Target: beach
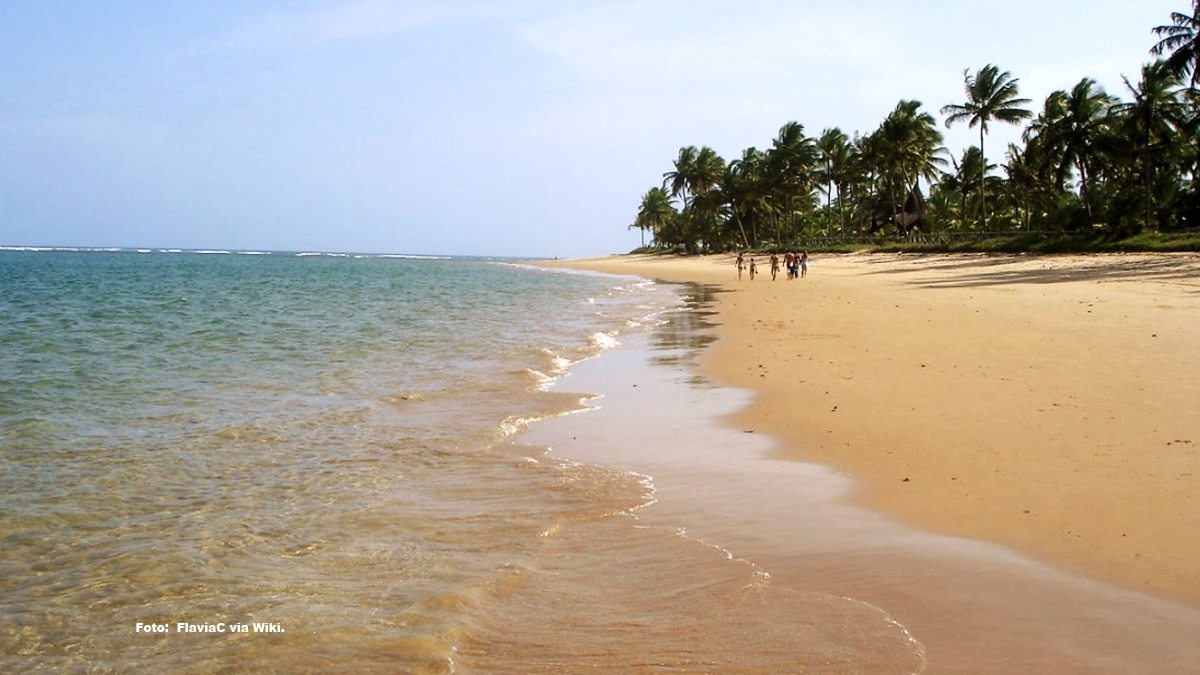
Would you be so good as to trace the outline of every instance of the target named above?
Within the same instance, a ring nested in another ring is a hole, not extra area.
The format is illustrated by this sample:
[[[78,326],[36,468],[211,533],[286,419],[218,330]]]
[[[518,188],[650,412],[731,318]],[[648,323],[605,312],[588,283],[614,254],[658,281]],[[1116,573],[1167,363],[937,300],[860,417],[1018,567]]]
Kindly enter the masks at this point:
[[[618,258],[560,263],[580,269],[549,269],[508,261],[300,252],[0,248],[7,313],[0,348],[0,596],[0,667],[6,672],[145,669],[528,673],[532,672],[1083,673],[1200,673],[1200,608],[1190,591],[1195,440],[1195,256],[1060,259],[881,257],[815,258],[807,280],[738,280],[730,258]]]
[[[763,258],[757,280],[738,279],[732,256],[683,257],[621,256],[547,263],[698,285],[710,290],[716,341],[699,357],[698,370],[718,383],[751,392],[745,405],[719,421],[731,431],[769,438],[764,458],[828,466],[848,483],[842,500],[912,530],[992,547],[980,558],[966,563],[960,548],[933,543],[849,559],[845,545],[825,563],[776,523],[748,528],[749,510],[762,511],[766,497],[704,498],[713,521],[710,537],[772,570],[773,578],[840,588],[904,617],[904,625],[943,648],[974,630],[997,630],[1012,636],[1063,626],[1062,617],[1100,616],[1111,610],[1112,631],[1142,635],[1115,650],[1152,670],[1162,645],[1148,649],[1156,634],[1177,650],[1189,641],[1155,627],[1194,625],[1200,601],[1200,532],[1194,526],[1200,476],[1200,342],[1200,255],[1182,254],[1056,257],[867,255],[814,258],[807,279],[772,281]],[[879,581],[878,569],[913,554],[927,571]],[[1057,664],[1031,659],[1044,672],[1089,672],[1067,657]],[[1024,562],[979,573],[982,558],[1011,555]],[[1117,605],[1144,602],[1180,615],[1133,626],[1158,611]],[[990,616],[977,625],[966,611],[946,614],[952,598]],[[803,490],[802,477],[776,484],[775,491]],[[1102,621],[1090,622],[1065,629],[1075,638]],[[1111,592],[1119,600],[1107,610],[1094,598]],[[951,664],[983,672],[968,654]],[[990,647],[999,653],[1014,646],[1001,635]],[[1093,634],[1097,644],[1116,644],[1101,631]]]
[[[703,361],[703,368],[721,381],[758,392],[753,404],[728,422],[779,438],[776,454],[825,463],[856,478],[855,500],[940,532],[995,541],[1085,575],[1200,606],[1200,529],[1192,526],[1200,507],[1200,313],[1200,255],[1181,254],[1057,257],[861,255],[815,259],[807,279],[772,281],[763,258],[758,279],[738,281],[732,256],[684,257],[621,256],[568,262],[590,269],[715,285],[720,338]]]

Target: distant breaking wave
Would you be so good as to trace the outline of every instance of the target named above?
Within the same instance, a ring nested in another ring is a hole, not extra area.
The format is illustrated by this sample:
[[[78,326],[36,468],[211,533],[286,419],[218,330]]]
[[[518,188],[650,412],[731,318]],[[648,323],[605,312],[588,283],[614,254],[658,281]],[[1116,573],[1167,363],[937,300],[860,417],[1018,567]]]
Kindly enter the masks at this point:
[[[0,251],[11,252],[109,252],[114,253],[135,252],[141,254],[157,253],[164,254],[270,256],[274,255],[300,257],[326,257],[364,259],[380,258],[385,259],[426,260],[435,260],[474,259],[470,256],[453,256],[406,254],[387,254],[310,251],[297,252],[229,249],[201,249],[122,247],[81,247],[14,245],[0,245]]]

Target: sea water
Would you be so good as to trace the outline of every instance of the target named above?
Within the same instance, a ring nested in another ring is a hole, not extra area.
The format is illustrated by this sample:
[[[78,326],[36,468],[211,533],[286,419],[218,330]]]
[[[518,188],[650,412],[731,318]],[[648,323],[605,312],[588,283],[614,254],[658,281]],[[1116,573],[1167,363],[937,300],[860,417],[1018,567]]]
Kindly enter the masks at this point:
[[[9,249],[0,250],[0,670],[463,672],[749,671],[754,672],[913,672],[921,668],[920,650],[900,626],[874,609],[842,598],[774,596],[766,572],[715,545],[639,522],[637,512],[655,501],[652,477],[587,463],[519,441],[529,424],[585,410],[589,396],[560,381],[574,365],[625,345],[657,343],[665,354],[698,347],[705,339],[681,290],[631,278],[546,271],[494,260],[218,251]]]

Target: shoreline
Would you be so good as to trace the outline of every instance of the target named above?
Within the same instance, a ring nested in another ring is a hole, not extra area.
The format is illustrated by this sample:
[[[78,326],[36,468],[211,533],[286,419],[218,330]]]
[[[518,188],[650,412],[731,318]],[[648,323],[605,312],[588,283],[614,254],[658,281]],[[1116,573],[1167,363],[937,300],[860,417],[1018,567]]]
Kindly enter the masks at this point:
[[[815,259],[808,279],[771,281],[769,274],[739,282],[730,255],[687,258],[624,256],[538,263],[716,286],[716,342],[704,354],[700,369],[719,383],[755,391],[752,404],[725,420],[731,427],[768,434],[777,441],[771,457],[822,463],[855,478],[850,500],[929,531],[996,543],[1071,572],[1195,607],[1200,606],[1200,533],[1187,526],[1189,514],[1200,512],[1200,413],[1188,402],[1200,400],[1200,386],[1186,374],[1200,372],[1200,255],[1160,254],[1042,257],[963,255],[912,256],[872,254]]]

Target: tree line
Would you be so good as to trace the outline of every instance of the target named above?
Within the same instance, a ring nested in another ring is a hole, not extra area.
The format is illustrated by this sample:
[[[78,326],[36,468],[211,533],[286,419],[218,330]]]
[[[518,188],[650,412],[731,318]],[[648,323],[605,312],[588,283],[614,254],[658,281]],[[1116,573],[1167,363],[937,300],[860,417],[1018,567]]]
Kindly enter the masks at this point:
[[[662,184],[645,192],[633,224],[654,247],[707,251],[785,246],[801,237],[864,235],[902,237],[918,230],[954,232],[1025,231],[1104,232],[1118,235],[1200,228],[1200,0],[1194,0],[1191,13],[1172,12],[1171,23],[1151,29],[1158,40],[1149,51],[1157,59],[1143,65],[1137,82],[1123,76],[1127,99],[1116,98],[1087,76],[1069,89],[1052,92],[1035,114],[1031,100],[1019,97],[1019,79],[992,64],[964,73],[964,100],[945,104],[939,111],[946,127],[962,123],[979,129],[979,143],[953,158],[944,146],[938,120],[917,100],[901,100],[873,132],[851,138],[835,126],[810,137],[799,122],[784,123],[768,149],[748,148],[728,162],[709,147],[683,146]],[[1028,121],[1019,144],[1008,144],[1002,165],[990,164],[984,149],[989,128],[997,124],[1019,124]]]

